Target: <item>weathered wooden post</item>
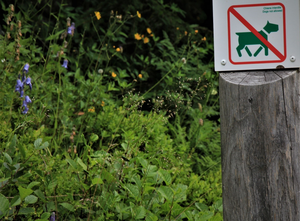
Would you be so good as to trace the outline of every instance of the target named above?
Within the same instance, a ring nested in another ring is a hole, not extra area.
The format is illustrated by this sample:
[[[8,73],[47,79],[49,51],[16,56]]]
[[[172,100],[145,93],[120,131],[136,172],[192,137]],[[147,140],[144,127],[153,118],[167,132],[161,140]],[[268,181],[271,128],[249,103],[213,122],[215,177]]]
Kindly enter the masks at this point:
[[[258,0],[213,0],[214,20],[215,70],[220,72],[219,90],[220,98],[221,128],[223,204],[223,216],[225,221],[300,221],[300,78],[299,74],[300,60],[300,43],[299,0],[283,0],[274,2],[267,0],[262,1]]]
[[[299,99],[300,79],[298,70],[288,70],[286,71],[273,71],[229,72],[220,74],[220,97],[221,119],[222,166],[224,221],[230,221],[250,220],[257,221],[295,221],[300,220],[300,104]]]

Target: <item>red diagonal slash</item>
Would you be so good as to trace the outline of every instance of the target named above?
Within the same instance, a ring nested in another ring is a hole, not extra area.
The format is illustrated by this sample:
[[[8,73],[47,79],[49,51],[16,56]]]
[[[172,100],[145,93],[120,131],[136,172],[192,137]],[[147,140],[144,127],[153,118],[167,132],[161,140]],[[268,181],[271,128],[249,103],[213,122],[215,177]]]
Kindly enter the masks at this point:
[[[264,44],[281,60],[284,60],[285,58],[285,56],[280,53],[274,46],[261,35],[251,24],[247,21],[232,7],[231,7],[227,10],[231,13],[243,24]]]

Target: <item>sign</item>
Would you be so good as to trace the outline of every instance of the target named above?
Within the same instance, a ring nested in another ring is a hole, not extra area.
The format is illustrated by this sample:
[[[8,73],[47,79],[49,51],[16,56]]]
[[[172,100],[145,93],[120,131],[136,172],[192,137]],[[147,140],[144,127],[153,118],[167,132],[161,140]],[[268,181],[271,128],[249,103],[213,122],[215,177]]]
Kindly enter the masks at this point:
[[[265,69],[288,68],[296,68],[300,67],[300,33],[299,10],[299,0],[282,0],[279,2],[273,2],[269,0],[262,1],[254,0],[224,0],[213,0],[214,22],[214,38],[215,70],[218,71],[242,70]]]

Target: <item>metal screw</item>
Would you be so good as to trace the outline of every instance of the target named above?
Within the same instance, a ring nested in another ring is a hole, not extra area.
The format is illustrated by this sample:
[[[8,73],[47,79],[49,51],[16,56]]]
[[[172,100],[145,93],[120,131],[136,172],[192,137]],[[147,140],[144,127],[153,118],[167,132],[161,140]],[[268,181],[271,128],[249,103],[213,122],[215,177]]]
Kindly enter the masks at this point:
[[[290,59],[291,62],[294,62],[296,60],[295,56],[291,56]]]
[[[226,60],[224,59],[222,59],[221,62],[222,65],[226,65]]]

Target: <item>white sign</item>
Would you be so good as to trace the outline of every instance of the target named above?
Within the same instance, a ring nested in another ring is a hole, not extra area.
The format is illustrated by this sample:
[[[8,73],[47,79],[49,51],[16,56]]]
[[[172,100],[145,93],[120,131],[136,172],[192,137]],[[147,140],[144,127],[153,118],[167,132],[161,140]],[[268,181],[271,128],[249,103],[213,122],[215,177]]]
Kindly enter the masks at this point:
[[[269,0],[252,0],[250,3],[250,0],[213,0],[214,34],[215,71],[222,71],[260,69],[292,68],[296,68],[300,67],[300,33],[299,10],[299,0],[282,0],[279,2],[273,2]]]

